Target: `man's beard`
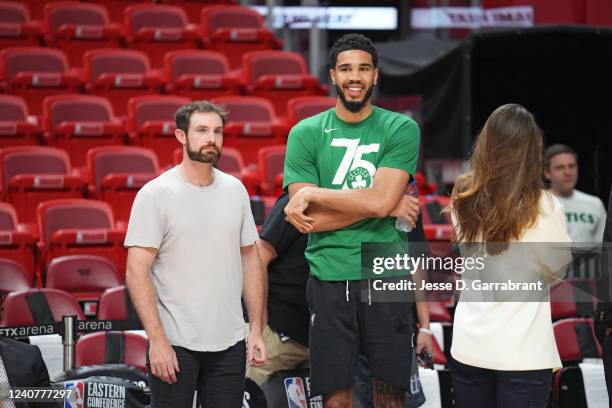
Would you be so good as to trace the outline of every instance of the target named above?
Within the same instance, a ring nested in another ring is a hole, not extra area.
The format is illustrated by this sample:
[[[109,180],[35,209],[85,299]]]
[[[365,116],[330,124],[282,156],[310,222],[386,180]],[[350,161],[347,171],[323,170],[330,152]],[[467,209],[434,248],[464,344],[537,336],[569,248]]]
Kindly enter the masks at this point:
[[[341,101],[343,105],[349,112],[356,113],[360,111],[366,104],[370,98],[373,91],[373,86],[369,87],[366,92],[363,99],[360,101],[348,101],[345,96],[342,87],[336,83],[336,90]]]
[[[221,149],[217,147],[214,143],[205,145],[201,147],[199,151],[192,150],[189,141],[189,137],[186,137],[186,148],[187,156],[193,161],[210,164],[214,165],[218,160],[221,154]],[[214,149],[214,152],[204,152],[204,150],[210,148]]]

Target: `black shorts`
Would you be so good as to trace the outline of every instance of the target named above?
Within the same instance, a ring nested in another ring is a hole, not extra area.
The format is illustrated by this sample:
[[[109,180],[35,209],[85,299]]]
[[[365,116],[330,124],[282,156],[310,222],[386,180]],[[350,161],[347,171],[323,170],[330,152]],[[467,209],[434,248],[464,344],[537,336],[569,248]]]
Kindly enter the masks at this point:
[[[307,298],[310,309],[310,319],[311,395],[325,395],[340,389],[352,387],[355,380],[354,363],[358,354],[362,354],[369,363],[371,374],[380,381],[410,391],[410,382],[413,350],[412,343],[412,302],[369,302],[367,296],[362,300],[361,292],[364,288],[367,295],[369,281],[323,281],[311,276],[307,285]]]

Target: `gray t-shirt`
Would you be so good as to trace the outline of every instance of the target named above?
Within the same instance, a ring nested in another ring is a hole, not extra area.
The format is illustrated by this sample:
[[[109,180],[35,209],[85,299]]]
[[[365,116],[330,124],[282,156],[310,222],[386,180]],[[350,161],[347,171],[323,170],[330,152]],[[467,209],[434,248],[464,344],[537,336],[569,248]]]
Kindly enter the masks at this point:
[[[218,170],[214,169],[214,182],[208,187],[199,187],[187,182],[175,167],[146,184],[138,193],[134,202],[124,245],[157,248],[158,252],[151,269],[152,278],[162,327],[171,344],[196,351],[218,351],[226,349],[245,338],[245,325],[241,304],[243,277],[240,247],[254,244],[258,235],[250,208],[250,202],[246,190],[239,180]]]

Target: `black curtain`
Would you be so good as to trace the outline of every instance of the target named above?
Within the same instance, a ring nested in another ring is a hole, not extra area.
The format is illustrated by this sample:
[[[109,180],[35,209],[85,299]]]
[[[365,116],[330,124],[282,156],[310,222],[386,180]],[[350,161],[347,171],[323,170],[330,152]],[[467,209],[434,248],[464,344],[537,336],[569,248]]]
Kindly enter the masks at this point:
[[[381,95],[421,94],[423,98],[422,124],[424,153],[425,158],[466,158],[473,139],[491,112],[500,105],[511,102],[521,104],[534,113],[544,131],[547,144],[565,143],[576,149],[579,155],[580,173],[578,188],[607,200],[612,180],[612,30],[577,26],[546,26],[526,29],[491,31],[474,33],[461,44],[423,67],[401,69],[401,64],[388,62],[400,58],[411,59],[410,52],[384,50],[381,60]]]

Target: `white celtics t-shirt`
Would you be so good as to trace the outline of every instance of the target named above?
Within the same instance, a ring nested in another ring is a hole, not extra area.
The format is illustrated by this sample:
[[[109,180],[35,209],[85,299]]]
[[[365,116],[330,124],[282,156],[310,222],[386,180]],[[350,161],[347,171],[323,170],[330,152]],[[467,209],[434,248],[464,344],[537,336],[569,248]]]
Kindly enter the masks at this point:
[[[606,217],[606,211],[603,203],[598,197],[584,193],[575,189],[570,197],[556,196],[564,208],[568,228],[568,232],[573,242],[578,243],[602,243]]]

